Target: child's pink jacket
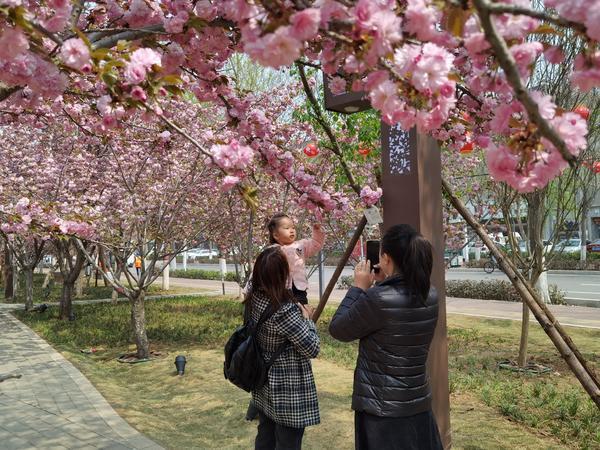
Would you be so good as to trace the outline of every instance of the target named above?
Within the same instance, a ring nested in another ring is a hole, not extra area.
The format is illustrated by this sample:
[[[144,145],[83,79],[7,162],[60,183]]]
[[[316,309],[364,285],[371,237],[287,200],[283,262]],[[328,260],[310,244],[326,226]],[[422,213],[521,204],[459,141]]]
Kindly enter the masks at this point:
[[[303,239],[288,245],[282,245],[281,247],[287,259],[290,269],[290,278],[288,281],[288,288],[292,288],[292,282],[298,290],[306,291],[308,287],[308,282],[306,274],[305,259],[314,255],[323,247],[325,239],[325,233],[320,229],[316,229],[313,227],[311,239]]]

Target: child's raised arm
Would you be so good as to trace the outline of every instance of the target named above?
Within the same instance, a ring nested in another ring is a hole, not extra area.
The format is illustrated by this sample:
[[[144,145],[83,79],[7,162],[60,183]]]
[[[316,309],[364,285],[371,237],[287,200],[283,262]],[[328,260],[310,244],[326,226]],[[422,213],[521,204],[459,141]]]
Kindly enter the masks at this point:
[[[310,239],[304,239],[299,242],[303,249],[305,259],[306,258],[311,257],[321,250],[324,244],[325,240],[325,234],[320,224],[313,224],[312,231],[312,235]]]

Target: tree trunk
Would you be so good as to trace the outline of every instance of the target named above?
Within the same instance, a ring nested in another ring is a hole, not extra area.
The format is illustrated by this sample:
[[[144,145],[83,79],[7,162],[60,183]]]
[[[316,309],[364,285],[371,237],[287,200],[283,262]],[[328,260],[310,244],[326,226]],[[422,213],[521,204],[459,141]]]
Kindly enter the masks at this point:
[[[4,297],[6,300],[10,300],[14,297],[13,284],[13,270],[11,262],[11,257],[9,249],[5,246],[4,251],[3,277],[4,281]]]
[[[527,362],[528,350],[528,345],[529,322],[530,312],[529,308],[526,303],[527,302],[522,302],[522,323],[520,340],[519,349],[518,360],[517,362],[519,367],[525,367]]]
[[[581,214],[580,221],[580,233],[581,243],[580,258],[582,269],[586,269],[585,268],[587,257],[587,248],[586,244],[587,238],[587,219],[588,209],[586,204],[584,203]]]
[[[136,347],[136,355],[138,359],[144,359],[149,357],[149,343],[146,332],[145,309],[144,301],[145,297],[145,291],[138,291],[136,296],[130,298],[131,306],[131,321]]]
[[[63,280],[60,303],[59,308],[59,319],[64,320],[69,320],[72,315],[72,300],[74,289],[74,285],[75,283],[67,278]]]
[[[25,282],[25,310],[28,311],[33,308],[33,275],[34,267],[28,267],[24,270]]]
[[[547,281],[543,287],[539,282],[540,274],[544,273],[544,248],[542,236],[543,230],[543,213],[546,191],[536,191],[527,195],[528,213],[528,232],[532,262],[530,283],[537,288],[538,292],[543,299],[549,298]],[[519,367],[523,367],[527,364],[528,348],[529,320],[529,308],[525,302],[523,302],[522,315],[522,324],[518,357],[518,363]]]
[[[15,299],[17,298],[19,290],[19,275],[20,275],[18,267],[14,263],[12,266],[12,294],[13,292],[12,298]]]
[[[75,285],[75,298],[79,299],[83,297],[84,277],[85,279],[83,271],[81,271],[76,280]]]

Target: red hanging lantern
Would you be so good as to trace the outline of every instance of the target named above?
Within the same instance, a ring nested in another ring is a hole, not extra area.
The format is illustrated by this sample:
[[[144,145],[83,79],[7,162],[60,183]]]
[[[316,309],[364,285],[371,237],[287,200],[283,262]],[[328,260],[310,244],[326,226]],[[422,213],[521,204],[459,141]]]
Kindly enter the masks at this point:
[[[365,157],[370,154],[371,150],[371,149],[367,147],[363,147],[359,146],[358,151],[359,154]]]
[[[304,154],[310,158],[317,156],[319,154],[319,150],[317,146],[315,144],[311,143],[310,143],[303,149]]]
[[[474,146],[473,142],[467,142],[461,147],[460,152],[462,154],[468,154],[472,152],[474,148]]]
[[[588,120],[590,114],[589,109],[585,106],[578,106],[572,111],[580,115],[584,120]]]

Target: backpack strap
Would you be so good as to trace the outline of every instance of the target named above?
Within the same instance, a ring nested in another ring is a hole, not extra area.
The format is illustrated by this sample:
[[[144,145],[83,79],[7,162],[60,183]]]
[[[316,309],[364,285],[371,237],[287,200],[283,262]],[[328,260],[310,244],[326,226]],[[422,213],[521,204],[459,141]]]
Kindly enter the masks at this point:
[[[253,334],[256,335],[261,325],[272,316],[276,312],[271,303],[263,312],[253,331]],[[286,339],[276,350],[271,357],[266,363],[267,367],[270,367],[275,361],[283,352],[287,346],[291,342]]]
[[[277,349],[266,363],[267,367],[270,367],[283,352],[287,347],[290,342],[290,341],[286,339]]]

